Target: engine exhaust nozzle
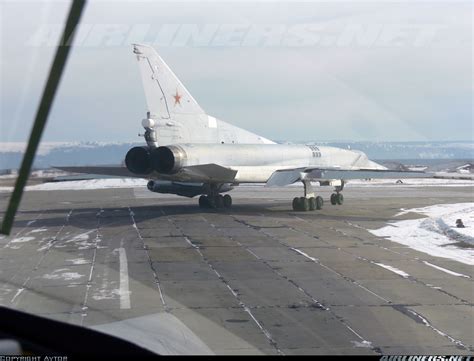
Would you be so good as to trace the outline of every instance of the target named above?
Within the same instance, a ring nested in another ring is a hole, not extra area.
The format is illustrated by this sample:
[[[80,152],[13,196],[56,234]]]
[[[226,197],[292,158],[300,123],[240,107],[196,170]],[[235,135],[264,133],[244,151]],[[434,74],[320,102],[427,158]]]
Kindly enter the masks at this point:
[[[178,172],[184,165],[186,158],[186,154],[182,148],[177,146],[162,146],[152,150],[151,157],[151,167],[159,173],[166,174],[173,174]]]
[[[125,165],[129,171],[135,174],[147,174],[151,173],[152,169],[151,164],[151,156],[149,147],[145,146],[139,147],[134,147],[129,150],[126,155],[125,160]]]

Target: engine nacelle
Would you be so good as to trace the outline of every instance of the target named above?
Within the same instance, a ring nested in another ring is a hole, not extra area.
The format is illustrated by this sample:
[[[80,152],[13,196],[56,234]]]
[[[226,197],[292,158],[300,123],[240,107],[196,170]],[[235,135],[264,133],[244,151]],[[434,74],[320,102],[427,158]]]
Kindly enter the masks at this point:
[[[173,174],[178,172],[185,165],[187,158],[186,154],[182,147],[173,145],[169,146],[161,146],[152,150],[151,155],[151,168],[159,173],[166,174]]]
[[[150,148],[146,146],[139,147],[134,147],[130,149],[127,153],[125,158],[125,162],[127,169],[131,172],[135,174],[148,174],[152,172],[151,159]]]
[[[207,189],[207,185],[200,183],[192,183],[186,184],[175,182],[170,181],[154,180],[150,180],[147,184],[148,190],[158,193],[169,194],[174,194],[191,198],[197,195],[205,193]]]
[[[189,197],[191,198],[198,195],[210,193],[210,188],[209,184],[199,183],[187,183],[170,181],[158,180],[151,180],[147,183],[147,187],[150,191],[158,193],[166,193]],[[227,192],[233,189],[232,184],[221,184],[218,189],[219,193],[223,192]]]

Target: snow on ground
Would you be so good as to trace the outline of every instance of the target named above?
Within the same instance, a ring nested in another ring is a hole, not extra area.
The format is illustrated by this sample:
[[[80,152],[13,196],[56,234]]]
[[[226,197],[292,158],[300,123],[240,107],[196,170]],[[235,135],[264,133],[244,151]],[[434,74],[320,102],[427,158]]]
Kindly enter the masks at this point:
[[[146,186],[148,180],[136,178],[112,178],[110,179],[99,179],[87,180],[75,181],[57,182],[45,183],[32,186],[26,187],[26,190],[77,190],[94,189],[117,188],[129,188]]]
[[[413,178],[411,179],[402,179],[402,184],[396,182],[400,179],[353,179],[346,181],[345,187],[353,188],[360,187],[384,187],[391,186],[399,188],[408,187],[434,187],[438,186],[449,187],[463,187],[470,186],[474,187],[474,180],[448,179],[426,178]],[[241,183],[238,187],[262,187],[266,185],[263,183]],[[302,187],[302,182],[295,182],[287,187]],[[319,186],[319,182],[315,181],[311,181],[314,186]]]
[[[51,178],[70,175],[70,173],[69,172],[53,169],[49,169],[47,170],[35,170],[31,171],[30,175],[30,179],[39,178]],[[15,179],[18,177],[18,171],[14,170],[12,173],[0,175],[0,181],[4,180],[8,180]]]
[[[21,243],[28,242],[35,239],[35,237],[18,237],[20,238],[16,238],[10,241],[12,242],[9,243]]]
[[[423,261],[424,264],[441,271],[454,276],[459,277],[468,278],[470,279],[471,277],[466,275],[455,272],[444,268],[430,263],[426,261]]]
[[[119,188],[124,188],[145,187],[147,183],[147,179],[131,178],[112,178],[110,179],[98,179],[74,181],[54,182],[44,183],[26,187],[25,190],[28,191],[59,190],[89,190],[96,189]],[[13,187],[0,187],[0,192],[9,192],[13,191]]]
[[[444,186],[455,187],[470,186],[474,186],[474,181],[470,180],[447,179],[427,178],[415,178],[403,179],[402,177],[401,181],[404,182],[399,184],[396,182],[400,179],[375,179],[367,180],[363,179],[359,180],[356,179],[347,181],[346,187],[379,187],[384,186],[405,187],[418,187],[422,186],[425,187]],[[459,174],[461,176],[463,175]]]
[[[437,186],[458,187],[474,186],[474,180],[454,179],[423,178],[401,179],[403,183],[397,183],[398,179],[397,178],[391,179],[387,178],[385,179],[355,179],[347,180],[345,186],[350,188],[363,187],[384,187],[391,186],[399,188],[408,187],[433,187]],[[238,186],[240,187],[251,186],[265,186],[261,183],[243,183]],[[295,187],[300,187],[302,186],[301,182],[296,182],[288,186]],[[316,181],[311,183],[315,186],[319,186],[319,182]]]
[[[49,274],[44,274],[43,278],[51,280],[63,280],[70,281],[78,279],[84,276],[76,272],[66,272],[71,270],[67,268],[66,268],[62,269],[58,269],[53,272]]]
[[[405,278],[410,277],[410,275],[403,271],[399,269],[389,265],[387,265],[380,263],[374,263],[377,265],[388,270],[397,274]]]
[[[386,237],[392,241],[406,245],[417,250],[434,256],[452,259],[470,265],[474,265],[474,203],[461,203],[457,204],[444,204],[406,210],[402,209],[395,217],[412,212],[425,215],[428,217],[412,220],[407,220],[392,222],[386,226],[376,230],[368,230],[373,234],[380,237]],[[456,219],[462,219],[465,228],[456,228]],[[472,245],[472,248],[466,247],[460,247],[456,244],[462,241]]]
[[[75,181],[54,182],[44,183],[26,187],[25,191],[48,190],[76,190],[93,189],[116,188],[128,188],[143,187],[147,185],[147,180],[136,178],[111,178],[107,179],[98,179]],[[397,179],[382,179],[360,180],[349,180],[346,187],[384,187],[391,186],[399,188],[408,187],[428,187],[432,186],[455,187],[459,187],[474,186],[474,181],[466,180],[440,179],[427,178],[423,179],[404,179],[402,184],[397,184]],[[262,183],[253,183],[245,184],[238,185],[241,187],[262,187],[266,185]],[[13,186],[4,186],[0,188],[0,192],[13,192]],[[292,187],[301,187],[301,183],[297,182],[289,186]],[[319,182],[314,182],[315,187],[319,185]]]

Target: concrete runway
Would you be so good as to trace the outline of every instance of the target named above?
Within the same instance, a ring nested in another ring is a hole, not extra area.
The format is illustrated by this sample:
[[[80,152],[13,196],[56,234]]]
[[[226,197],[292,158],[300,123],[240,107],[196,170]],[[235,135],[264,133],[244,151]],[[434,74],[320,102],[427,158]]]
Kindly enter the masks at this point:
[[[365,230],[381,228],[402,208],[420,207],[435,204],[473,201],[473,187],[347,187],[344,206],[333,206],[327,201],[331,191],[328,187],[321,188],[325,203],[323,210],[310,212],[292,212],[291,200],[303,191],[299,188],[269,189],[245,187],[231,191],[234,202],[232,210],[218,211],[198,209],[197,200],[150,193],[145,189],[115,189],[71,191],[31,191],[26,193],[11,237],[0,238],[0,304],[63,321],[117,333],[164,353],[269,354],[472,354],[474,335],[473,300],[473,266],[419,252],[405,246],[372,235]],[[382,263],[407,272],[411,277],[403,277],[374,263]],[[470,277],[457,277],[428,266],[424,261]],[[6,193],[0,193],[0,210],[6,209]],[[419,218],[423,216],[410,213],[396,219]]]

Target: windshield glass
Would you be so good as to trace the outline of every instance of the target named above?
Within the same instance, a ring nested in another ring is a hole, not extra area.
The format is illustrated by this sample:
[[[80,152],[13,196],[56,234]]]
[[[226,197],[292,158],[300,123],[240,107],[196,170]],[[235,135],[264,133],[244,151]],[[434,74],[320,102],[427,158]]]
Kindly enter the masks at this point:
[[[472,2],[345,2],[195,1],[181,2],[89,1],[84,10],[10,235],[0,235],[0,306],[114,335],[160,354],[466,354],[472,351],[474,234],[472,84]],[[4,218],[70,6],[69,1],[0,1],[0,221]]]

